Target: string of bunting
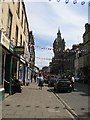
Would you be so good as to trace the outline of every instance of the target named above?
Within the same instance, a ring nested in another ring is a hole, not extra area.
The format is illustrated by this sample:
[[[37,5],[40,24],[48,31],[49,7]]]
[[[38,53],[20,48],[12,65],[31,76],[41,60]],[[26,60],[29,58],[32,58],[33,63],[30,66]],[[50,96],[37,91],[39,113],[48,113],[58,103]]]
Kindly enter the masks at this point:
[[[28,45],[31,47],[38,48],[42,50],[51,50],[49,51],[53,50],[59,52],[62,50],[60,48],[56,49],[43,47],[31,44]],[[77,50],[72,50],[66,49],[68,50],[64,50],[61,52],[67,53],[65,52],[70,53],[70,52],[73,53],[77,52]],[[86,50],[79,50],[79,52],[86,52]],[[20,43],[20,42],[17,41],[17,43],[21,44]]]
[[[31,47],[38,48],[42,50],[51,50],[49,51],[54,50],[60,52],[60,48],[58,49],[48,48],[35,45],[31,44],[28,45]],[[69,53],[72,52],[70,53],[74,52],[73,53],[77,52],[77,50],[72,50],[66,49],[68,50],[64,50],[61,52],[67,53],[65,52]],[[79,52],[86,52],[86,50],[79,50]],[[19,43],[20,45],[20,42],[16,42]]]
[[[49,48],[38,46],[34,45],[30,45],[32,48],[32,46],[38,48],[42,50],[51,50],[49,51],[54,50],[60,52],[60,48],[58,49]],[[61,51],[63,52],[67,53],[65,52],[70,53],[70,52],[73,53],[77,52],[77,50],[70,50],[69,49]],[[86,50],[79,50],[79,52],[86,52]]]
[[[60,52],[60,48],[56,49],[43,47],[32,44],[29,43],[29,45],[30,47],[34,47],[35,49],[35,47],[43,50],[52,50]],[[73,52],[74,53],[78,51],[76,50],[70,50],[69,49],[61,51],[66,53],[67,51],[68,53]],[[87,52],[87,50],[79,50],[79,52]],[[22,44],[18,41],[16,42],[20,44],[18,45]],[[15,40],[14,37],[13,39]],[[28,45],[28,42],[26,42],[27,43]]]
[[[70,59],[53,59],[56,61],[70,61]],[[49,58],[45,58],[37,57],[35,56],[35,58],[41,59],[44,60],[50,60],[48,61],[53,60]]]
[[[72,0],[73,5],[74,4],[78,3],[78,0]],[[81,1],[81,5],[85,5],[86,2],[85,1]],[[67,4],[72,1],[68,0],[65,0],[66,5]],[[55,0],[58,2],[63,2],[64,0]],[[88,1],[88,5],[90,6],[90,1]],[[50,2],[54,0],[49,0]]]

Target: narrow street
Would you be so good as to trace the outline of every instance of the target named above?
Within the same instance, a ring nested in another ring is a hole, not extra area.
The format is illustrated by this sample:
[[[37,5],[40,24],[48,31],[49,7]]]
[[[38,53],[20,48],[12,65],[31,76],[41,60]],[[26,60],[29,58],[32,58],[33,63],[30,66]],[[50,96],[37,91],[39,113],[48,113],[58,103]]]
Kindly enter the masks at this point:
[[[61,0],[47,0],[43,1],[33,0],[10,0],[10,2],[7,0],[0,0],[0,11],[1,15],[0,20],[0,119],[4,120],[19,119],[17,120],[24,119],[22,120],[29,119],[41,120],[43,119],[47,120],[53,118],[54,120],[58,119],[65,120],[83,120],[81,119],[89,120],[90,114],[89,110],[90,110],[89,102],[90,96],[89,90],[90,86],[90,23],[90,19],[88,11],[90,11],[90,1],[69,0],[65,0],[61,2]],[[54,92],[62,89],[69,92]],[[43,86],[42,90],[37,86]],[[74,81],[75,83],[75,90],[74,87]]]
[[[2,117],[3,119],[8,118],[8,119],[13,118],[49,118],[57,118],[61,119],[66,118],[66,120],[74,120],[76,118],[81,120],[85,118],[85,120],[88,119],[88,96],[87,92],[88,92],[87,86],[86,84],[76,83],[75,86],[75,91],[74,91],[70,93],[55,93],[54,95],[53,88],[49,88],[45,85],[42,90],[39,89],[36,83],[32,82],[29,86],[23,86],[22,91],[22,93],[17,93],[8,97],[3,101],[2,106]],[[69,107],[69,111],[68,109]],[[61,99],[58,99],[59,98]]]
[[[90,95],[89,94],[89,88],[90,86],[86,84],[76,82],[75,85],[75,90],[73,92],[69,93],[59,93],[55,95],[59,98],[61,98],[59,99],[63,102],[64,100],[64,104],[68,107],[69,106],[71,110],[75,112],[76,115],[80,118],[87,118],[89,114],[90,107],[89,106]]]
[[[47,86],[44,86],[42,90],[39,89],[36,83],[33,83],[28,86],[24,86],[22,89],[22,93],[17,93],[8,97],[3,101],[2,106],[2,115],[3,119],[6,118],[61,118],[61,119],[63,118],[72,119],[73,117],[65,108],[61,102],[57,100],[57,99],[54,94],[50,90]]]

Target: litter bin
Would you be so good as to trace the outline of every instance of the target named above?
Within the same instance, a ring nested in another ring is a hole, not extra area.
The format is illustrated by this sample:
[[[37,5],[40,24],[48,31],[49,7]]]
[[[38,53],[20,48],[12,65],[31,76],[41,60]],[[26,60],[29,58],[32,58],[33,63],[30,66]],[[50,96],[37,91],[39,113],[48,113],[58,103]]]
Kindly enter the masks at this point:
[[[22,92],[21,85],[20,81],[17,79],[15,81],[14,79],[14,83],[13,90],[15,94],[17,92],[20,93]]]

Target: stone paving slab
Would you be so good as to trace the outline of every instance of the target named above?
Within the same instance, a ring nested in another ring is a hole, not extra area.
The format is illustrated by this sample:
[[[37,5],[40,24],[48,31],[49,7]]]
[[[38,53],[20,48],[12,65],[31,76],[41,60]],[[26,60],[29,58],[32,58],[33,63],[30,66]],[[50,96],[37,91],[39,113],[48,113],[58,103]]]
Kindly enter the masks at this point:
[[[28,86],[24,86],[22,90],[22,93],[17,93],[13,95],[10,96],[3,101],[2,106],[2,117],[5,118],[70,118],[70,116],[66,110],[65,109],[63,105],[59,102],[58,101],[54,95],[49,89],[47,86],[44,86],[42,90],[39,89],[36,83],[33,83]]]

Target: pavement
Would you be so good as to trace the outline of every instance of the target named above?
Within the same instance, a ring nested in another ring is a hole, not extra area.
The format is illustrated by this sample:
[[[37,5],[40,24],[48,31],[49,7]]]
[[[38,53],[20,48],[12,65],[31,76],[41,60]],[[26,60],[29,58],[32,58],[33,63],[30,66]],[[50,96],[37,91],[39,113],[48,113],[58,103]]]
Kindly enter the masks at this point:
[[[2,103],[2,116],[3,120],[6,118],[9,118],[6,120],[9,120],[11,118],[38,118],[42,119],[40,118],[46,118],[46,119],[50,118],[54,118],[54,120],[56,120],[56,118],[60,119],[61,117],[61,120],[64,119],[69,120],[67,119],[71,120],[71,116],[72,117],[70,114],[65,108],[60,101],[58,101],[53,92],[51,92],[50,88],[49,88],[45,85],[42,89],[42,90],[39,89],[37,83],[33,83],[35,82],[29,84],[31,85],[28,86],[23,86],[22,89],[22,93],[15,93],[15,94],[10,96],[6,98],[5,99]],[[38,119],[36,119],[38,120],[40,119]]]

